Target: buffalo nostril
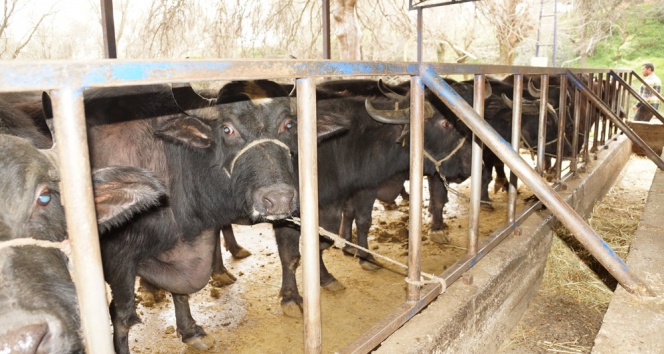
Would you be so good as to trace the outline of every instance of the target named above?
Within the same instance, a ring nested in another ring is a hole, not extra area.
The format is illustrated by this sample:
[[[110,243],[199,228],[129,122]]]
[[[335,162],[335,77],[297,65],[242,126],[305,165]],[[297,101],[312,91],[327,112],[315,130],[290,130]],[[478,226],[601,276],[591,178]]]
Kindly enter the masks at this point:
[[[40,348],[49,331],[48,323],[32,323],[0,335],[0,348],[8,348],[9,352],[22,353],[35,353],[39,352]]]
[[[267,213],[284,213],[284,211],[289,212],[291,208],[292,200],[293,202],[294,192],[291,190],[284,191],[271,191],[263,195],[262,200],[263,206]]]

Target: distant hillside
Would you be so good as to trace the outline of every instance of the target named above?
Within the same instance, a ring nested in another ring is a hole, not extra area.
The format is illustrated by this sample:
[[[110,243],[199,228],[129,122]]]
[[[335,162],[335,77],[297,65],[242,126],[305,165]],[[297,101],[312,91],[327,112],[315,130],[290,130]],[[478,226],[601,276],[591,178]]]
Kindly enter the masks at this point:
[[[629,6],[624,12],[619,25],[620,29],[615,31],[607,40],[599,44],[593,56],[588,58],[588,67],[631,68],[640,74],[641,65],[645,62],[650,62],[654,63],[657,75],[664,78],[664,4],[660,1],[647,1],[642,4]]]

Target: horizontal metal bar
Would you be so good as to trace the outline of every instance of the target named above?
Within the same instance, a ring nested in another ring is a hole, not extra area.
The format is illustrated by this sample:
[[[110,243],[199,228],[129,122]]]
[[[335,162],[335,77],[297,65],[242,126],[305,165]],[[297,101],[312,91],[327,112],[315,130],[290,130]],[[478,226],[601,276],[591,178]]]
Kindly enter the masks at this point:
[[[185,59],[165,61],[113,60],[79,61],[15,61],[3,63],[0,67],[0,92],[21,91],[37,91],[55,89],[62,87],[89,87],[142,85],[169,82],[183,82],[278,78],[348,76],[417,75],[419,66],[417,62],[375,62],[361,61],[349,62],[314,60],[245,60],[233,61]],[[518,66],[432,63],[428,65],[440,74],[452,75],[481,74],[564,74],[566,70],[559,68]],[[599,72],[608,72],[608,69],[575,69],[574,73]]]

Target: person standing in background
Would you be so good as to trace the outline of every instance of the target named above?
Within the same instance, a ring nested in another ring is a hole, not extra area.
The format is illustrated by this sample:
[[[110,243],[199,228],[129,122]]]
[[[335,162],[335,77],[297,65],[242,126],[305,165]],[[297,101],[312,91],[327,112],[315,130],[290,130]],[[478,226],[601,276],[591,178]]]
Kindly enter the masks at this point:
[[[656,92],[661,93],[661,88],[662,84],[660,78],[654,73],[655,69],[653,63],[644,63],[642,66],[642,74],[644,77],[644,81],[653,88]],[[636,111],[636,113],[633,118],[634,121],[649,121],[653,117],[653,113],[649,109],[639,102],[631,108]],[[640,94],[642,98],[656,110],[658,109],[660,100],[654,93],[644,85],[641,85],[640,90]]]

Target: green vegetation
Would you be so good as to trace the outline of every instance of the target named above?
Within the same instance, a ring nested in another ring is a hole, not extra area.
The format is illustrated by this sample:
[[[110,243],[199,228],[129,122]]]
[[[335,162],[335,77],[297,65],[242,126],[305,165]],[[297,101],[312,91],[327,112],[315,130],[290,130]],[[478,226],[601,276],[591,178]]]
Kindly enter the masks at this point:
[[[593,56],[588,58],[588,67],[631,68],[640,74],[641,65],[645,62],[652,62],[655,66],[657,75],[662,78],[664,70],[664,25],[664,4],[657,2],[629,6],[624,11],[611,37],[599,44]]]

